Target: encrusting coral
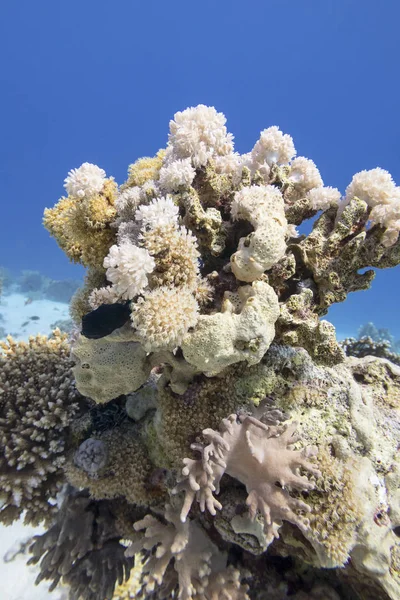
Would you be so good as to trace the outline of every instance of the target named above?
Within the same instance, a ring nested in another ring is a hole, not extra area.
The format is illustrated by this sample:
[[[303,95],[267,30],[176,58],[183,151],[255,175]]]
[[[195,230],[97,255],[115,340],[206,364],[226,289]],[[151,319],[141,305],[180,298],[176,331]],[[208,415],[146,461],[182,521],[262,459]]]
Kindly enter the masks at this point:
[[[346,356],[329,321],[320,319],[333,303],[344,301],[348,293],[370,287],[376,269],[400,264],[399,189],[385,170],[374,169],[356,174],[344,194],[325,185],[314,161],[297,155],[292,137],[275,126],[266,128],[246,155],[236,152],[223,114],[201,104],[177,113],[171,122],[167,146],[151,158],[138,159],[129,169],[128,180],[119,187],[101,168],[87,163],[69,173],[65,185],[68,196],[45,212],[45,225],[69,257],[89,268],[85,284],[70,303],[76,329],[69,340],[74,373],[70,372],[69,345],[60,335],[21,346],[12,342],[1,358],[1,434],[2,520],[10,522],[25,510],[28,522],[46,521],[50,528],[32,547],[35,562],[42,558],[41,577],[71,585],[71,600],[111,599],[118,582],[115,598],[210,600],[267,600],[300,599],[365,600],[372,589],[374,600],[397,600],[400,596],[400,472],[398,453],[400,422],[400,371],[390,358]],[[300,235],[295,228],[316,215],[309,235]],[[23,387],[26,355],[31,356],[28,383]],[[52,499],[64,484],[64,499]],[[133,581],[127,580],[135,558]],[[76,387],[82,395],[78,412]]]

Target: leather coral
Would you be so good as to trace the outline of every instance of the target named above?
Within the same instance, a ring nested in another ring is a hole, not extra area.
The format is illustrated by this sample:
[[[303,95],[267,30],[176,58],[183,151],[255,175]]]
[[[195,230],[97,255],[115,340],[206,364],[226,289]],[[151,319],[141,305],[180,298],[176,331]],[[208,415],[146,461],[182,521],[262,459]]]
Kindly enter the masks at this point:
[[[208,428],[202,432],[208,444],[204,446],[199,443],[192,444],[191,448],[202,456],[196,460],[184,457],[184,466],[178,485],[174,488],[173,493],[186,492],[180,518],[184,523],[195,499],[199,502],[201,511],[208,510],[213,516],[222,506],[213,494],[218,494],[220,481],[224,473],[235,478],[245,485],[248,494],[246,502],[250,518],[254,520],[258,510],[264,519],[264,531],[268,544],[278,535],[278,531],[284,520],[291,522],[304,531],[308,525],[308,521],[302,513],[311,511],[309,506],[303,501],[290,495],[291,490],[304,491],[313,489],[314,485],[300,470],[319,476],[318,471],[310,461],[317,453],[316,447],[307,447],[297,451],[292,448],[301,438],[296,433],[297,424],[267,425],[252,416],[231,414],[228,418],[223,419],[218,432]]]

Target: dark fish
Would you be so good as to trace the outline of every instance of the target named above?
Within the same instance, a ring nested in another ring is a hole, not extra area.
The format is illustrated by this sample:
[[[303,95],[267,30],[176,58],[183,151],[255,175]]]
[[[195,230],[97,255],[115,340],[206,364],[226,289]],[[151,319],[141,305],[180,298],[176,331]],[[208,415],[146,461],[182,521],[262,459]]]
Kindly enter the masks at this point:
[[[25,321],[21,326],[22,327],[24,327],[29,324],[29,321]]]
[[[116,329],[120,328],[127,322],[130,317],[130,302],[125,303],[107,304],[103,304],[96,309],[86,314],[82,319],[82,334],[89,339],[98,339],[106,336],[110,334]]]
[[[32,316],[28,318],[31,320],[38,320],[41,318],[38,316]]]

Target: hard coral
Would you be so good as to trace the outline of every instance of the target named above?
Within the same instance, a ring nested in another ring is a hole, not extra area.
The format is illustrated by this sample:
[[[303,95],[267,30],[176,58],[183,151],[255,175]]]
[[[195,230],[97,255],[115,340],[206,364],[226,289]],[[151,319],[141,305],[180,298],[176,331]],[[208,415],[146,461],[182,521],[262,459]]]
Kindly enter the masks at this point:
[[[92,497],[96,499],[109,499],[124,497],[129,503],[146,506],[150,505],[162,498],[162,491],[157,495],[152,494],[150,482],[151,474],[155,468],[148,456],[147,448],[139,436],[139,428],[131,423],[123,423],[123,424],[103,432],[93,434],[80,445],[66,466],[66,471],[68,482],[78,489],[88,489]],[[97,446],[97,453],[87,453],[89,443]]]
[[[7,525],[25,513],[25,522],[35,524],[43,521],[49,521],[57,509],[52,502],[62,487],[64,479],[62,468],[67,448],[68,429],[74,416],[77,412],[79,396],[73,384],[72,366],[66,336],[55,330],[52,338],[40,336],[30,338],[29,342],[16,342],[9,336],[0,346],[3,352],[0,356],[0,495],[2,505],[0,511],[0,520]]]
[[[210,376],[217,374],[229,365],[242,361],[252,364],[259,362],[267,350],[274,336],[274,325],[279,313],[277,298],[272,288],[264,282],[259,281],[250,286],[243,286],[239,288],[237,293],[226,292],[221,312],[208,315],[200,315],[196,328],[185,336],[181,345],[185,360],[199,370]]]

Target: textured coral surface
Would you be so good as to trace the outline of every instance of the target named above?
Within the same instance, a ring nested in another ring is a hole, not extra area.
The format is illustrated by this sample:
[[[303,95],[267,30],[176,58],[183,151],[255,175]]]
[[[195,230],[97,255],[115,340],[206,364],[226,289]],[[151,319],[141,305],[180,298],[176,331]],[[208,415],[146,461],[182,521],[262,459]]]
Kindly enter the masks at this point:
[[[248,154],[237,154],[223,114],[201,104],[178,113],[171,120],[167,146],[153,157],[138,158],[129,168],[127,181],[119,187],[100,167],[86,163],[70,172],[65,181],[67,196],[45,212],[44,224],[70,259],[88,267],[85,285],[71,300],[71,314],[76,327],[68,343],[57,331],[50,340],[39,338],[24,346],[9,340],[0,358],[0,443],[1,519],[7,523],[24,513],[27,522],[45,521],[48,530],[31,544],[32,561],[40,565],[39,579],[69,585],[71,600],[151,599],[212,600],[368,600],[397,600],[400,596],[400,465],[398,455],[400,432],[400,369],[392,361],[394,354],[361,342],[337,343],[334,326],[322,318],[333,303],[344,301],[349,293],[370,287],[375,269],[400,264],[400,193],[388,172],[378,168],[356,174],[342,197],[338,189],[325,187],[315,162],[297,155],[292,137],[275,126],[264,129]],[[295,227],[315,216],[310,235],[299,235]]]

